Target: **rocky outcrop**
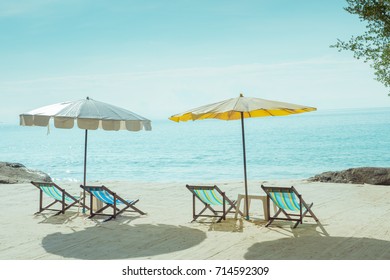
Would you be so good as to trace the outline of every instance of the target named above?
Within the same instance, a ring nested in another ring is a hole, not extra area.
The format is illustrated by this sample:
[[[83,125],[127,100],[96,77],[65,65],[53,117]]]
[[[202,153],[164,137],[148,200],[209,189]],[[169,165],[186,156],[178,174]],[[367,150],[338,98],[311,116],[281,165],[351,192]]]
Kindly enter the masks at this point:
[[[351,168],[346,170],[334,172],[330,171],[322,173],[308,179],[310,181],[326,182],[339,183],[367,184],[378,185],[390,185],[390,168],[368,167],[360,167],[358,168]]]
[[[25,166],[19,163],[0,162],[0,184],[10,184],[23,183],[27,183],[31,181],[43,181],[48,182],[52,181],[49,175],[41,171],[26,168]]]

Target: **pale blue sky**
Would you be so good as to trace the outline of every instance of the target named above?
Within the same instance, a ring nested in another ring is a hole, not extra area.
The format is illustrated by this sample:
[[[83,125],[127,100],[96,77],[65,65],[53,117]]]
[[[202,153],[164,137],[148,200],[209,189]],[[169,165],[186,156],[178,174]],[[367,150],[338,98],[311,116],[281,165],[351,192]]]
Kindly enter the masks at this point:
[[[107,1],[91,0],[26,0],[14,1],[0,0],[0,90],[1,102],[0,121],[17,123],[19,114],[38,107],[67,100],[81,99],[87,96],[105,102],[124,107],[150,119],[166,119],[171,115],[191,108],[237,96],[241,92],[248,96],[270,99],[313,106],[321,110],[340,108],[373,107],[390,106],[386,88],[374,80],[373,70],[368,65],[354,59],[351,52],[340,52],[329,47],[339,39],[349,39],[351,35],[360,33],[364,27],[355,16],[349,14],[342,9],[346,4],[344,0],[275,0],[271,1],[253,0],[232,1],[228,0],[126,0]]]

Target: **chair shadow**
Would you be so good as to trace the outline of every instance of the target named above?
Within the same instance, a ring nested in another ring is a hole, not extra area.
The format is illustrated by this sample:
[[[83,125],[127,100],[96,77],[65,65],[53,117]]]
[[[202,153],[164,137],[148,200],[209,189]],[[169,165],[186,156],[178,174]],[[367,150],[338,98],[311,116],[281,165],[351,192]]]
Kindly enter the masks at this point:
[[[275,240],[258,243],[252,245],[243,257],[248,260],[380,260],[390,260],[390,241],[369,238],[347,237],[318,236],[308,236],[284,238]]]
[[[281,222],[279,225],[278,222],[274,222],[271,226],[267,227],[268,230],[278,232],[278,233],[289,237],[293,236],[297,238],[297,237],[310,236],[325,236],[329,237],[330,235],[329,234],[322,223],[318,222],[316,224],[310,223],[304,223],[299,225],[298,227],[294,228],[293,227],[295,223],[291,223],[286,225],[286,222]],[[265,227],[266,223],[267,222],[263,222],[261,225]]]
[[[80,212],[67,211],[63,214],[59,214],[37,213],[34,218],[39,219],[43,216],[43,220],[38,222],[39,223],[45,224],[43,223],[52,224],[66,224],[71,222],[75,219],[77,218],[81,218],[88,219],[96,224],[102,224],[106,223],[106,217],[104,217],[97,215],[97,216],[93,218],[89,218],[89,214],[84,214]],[[144,217],[137,214],[138,215],[122,215],[117,217],[116,221],[118,222],[125,223],[129,223],[133,220]]]
[[[226,218],[226,220],[222,220],[222,221],[218,223],[214,222],[210,224],[209,229],[209,231],[215,231],[234,232],[243,232],[243,227],[244,229],[243,223],[243,219],[241,218],[237,219],[233,218]]]
[[[135,225],[121,224],[114,222],[110,222],[102,224],[66,234],[58,232],[45,236],[42,241],[43,248],[49,253],[67,258],[91,260],[112,259],[146,258],[158,255],[175,252],[187,249],[197,245],[206,239],[206,233],[200,230],[188,227],[163,224],[139,224]]]
[[[48,224],[65,224],[69,223],[73,220],[78,217],[82,216],[84,215],[78,212],[67,211],[63,214],[59,214],[57,215],[53,214],[41,213],[35,214],[34,218],[38,219],[43,218],[43,220],[38,222],[38,223],[43,224],[47,223]]]

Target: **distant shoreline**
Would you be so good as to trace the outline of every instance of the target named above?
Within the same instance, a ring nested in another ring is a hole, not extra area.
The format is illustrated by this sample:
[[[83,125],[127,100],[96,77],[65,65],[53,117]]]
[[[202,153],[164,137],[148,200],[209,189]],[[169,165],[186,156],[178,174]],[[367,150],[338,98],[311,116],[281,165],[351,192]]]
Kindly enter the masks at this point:
[[[302,116],[306,116],[306,117],[314,114],[317,115],[324,113],[324,114],[336,112],[354,111],[361,110],[367,111],[368,110],[386,110],[390,109],[390,106],[386,107],[387,106],[381,106],[379,107],[362,107],[340,108],[324,108],[326,109],[317,108],[317,110],[313,112],[310,112],[310,114],[296,115],[302,117]],[[0,125],[9,125],[20,126],[19,123],[19,118],[18,116],[13,120],[0,121]],[[164,122],[175,123],[168,119],[171,116],[165,116],[167,117],[154,118],[156,119],[151,119],[152,122]],[[213,122],[217,120],[202,120],[202,122],[209,121]],[[51,128],[53,125],[51,122],[50,124]]]
[[[326,183],[338,183],[384,185],[390,185],[390,168],[380,167],[360,167],[358,168],[351,168],[339,171],[327,171],[308,178],[271,179],[257,180],[251,180],[249,181],[265,183],[269,181],[289,181],[293,180],[298,181],[319,182]],[[29,169],[21,163],[0,162],[0,184],[7,184],[28,183],[31,181],[52,181],[66,183],[75,183],[75,180],[54,180],[47,174],[42,171]],[[238,182],[243,184],[243,179],[233,179],[225,180],[215,178],[218,180],[205,180],[198,182],[191,182],[198,184],[203,184],[207,183],[212,184],[217,184],[217,182],[225,183]],[[151,181],[118,179],[108,179],[102,181],[129,182],[149,182]],[[157,181],[154,183],[189,183],[189,180],[167,180],[165,181]],[[92,180],[91,182],[99,182],[103,180]]]

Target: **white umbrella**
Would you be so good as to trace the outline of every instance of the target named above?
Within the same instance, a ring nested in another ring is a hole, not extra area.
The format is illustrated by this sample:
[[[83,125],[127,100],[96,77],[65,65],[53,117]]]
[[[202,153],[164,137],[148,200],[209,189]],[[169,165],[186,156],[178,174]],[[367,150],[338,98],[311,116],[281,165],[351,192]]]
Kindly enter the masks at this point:
[[[84,177],[83,182],[86,186],[86,172],[87,144],[88,130],[95,130],[99,128],[106,130],[116,131],[121,130],[138,131],[143,129],[149,131],[151,130],[151,121],[128,110],[102,102],[96,101],[88,97],[85,99],[68,102],[64,102],[42,107],[20,115],[20,125],[25,126],[49,126],[50,119],[54,119],[54,127],[68,129],[75,127],[73,126],[76,119],[77,125],[81,129],[85,129],[84,173]]]

